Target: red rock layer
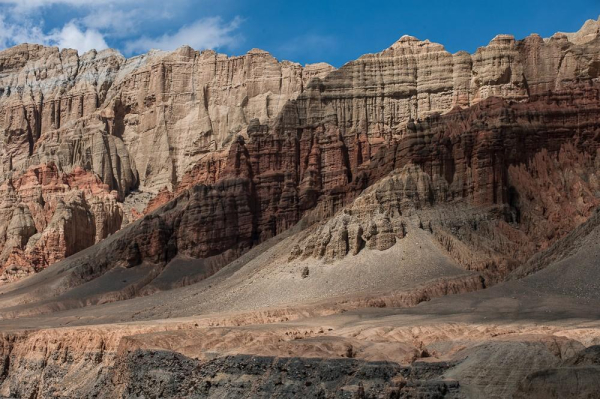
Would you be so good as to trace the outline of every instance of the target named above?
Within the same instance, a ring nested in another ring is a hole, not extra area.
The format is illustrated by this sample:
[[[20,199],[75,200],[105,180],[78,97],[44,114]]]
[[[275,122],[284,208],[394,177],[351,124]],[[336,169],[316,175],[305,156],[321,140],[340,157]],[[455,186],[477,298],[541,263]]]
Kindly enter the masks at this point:
[[[0,281],[11,281],[29,273],[42,269],[77,252],[90,246],[120,229],[123,216],[122,206],[117,201],[117,193],[110,191],[107,185],[102,183],[98,177],[77,167],[72,173],[61,174],[53,163],[30,169],[16,180],[10,180],[0,187],[1,195],[3,199],[0,205],[0,247],[4,249],[0,255]]]
[[[247,139],[239,138],[232,145],[218,181],[212,185],[196,185],[123,231],[120,239],[114,241],[109,255],[101,267],[112,267],[126,259],[129,266],[142,262],[165,263],[178,253],[203,258],[226,252],[230,260],[255,244],[284,231],[306,216],[310,220],[324,220],[349,204],[364,190],[392,172],[413,164],[416,174],[408,175],[397,211],[415,210],[443,246],[469,269],[480,270],[498,278],[587,218],[598,201],[597,157],[600,146],[600,85],[589,83],[564,91],[532,96],[527,102],[516,103],[500,99],[489,99],[469,108],[411,123],[385,141],[372,146],[358,134],[344,135],[333,117],[313,126],[300,127],[297,117],[298,103],[287,105],[274,128],[251,122]],[[442,211],[451,205],[461,205],[463,214]],[[567,222],[556,216],[563,212],[577,217]],[[560,176],[570,176],[560,184],[554,180]],[[380,192],[380,201],[394,192]],[[567,187],[565,199],[558,195]],[[545,193],[534,197],[537,190]]]

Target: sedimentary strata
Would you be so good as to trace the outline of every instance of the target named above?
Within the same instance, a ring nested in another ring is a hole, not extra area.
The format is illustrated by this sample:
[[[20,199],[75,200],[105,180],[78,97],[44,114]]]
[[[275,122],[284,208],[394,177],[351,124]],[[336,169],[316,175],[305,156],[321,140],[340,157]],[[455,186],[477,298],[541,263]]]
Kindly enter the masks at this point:
[[[597,204],[598,96],[598,21],[589,21],[577,34],[557,34],[545,40],[535,34],[519,41],[501,34],[473,54],[449,54],[441,45],[405,36],[380,53],[366,55],[336,70],[325,64],[302,66],[278,61],[262,50],[253,50],[241,57],[227,57],[208,50],[200,53],[185,46],[172,53],[154,52],[127,60],[112,50],[82,54],[26,44],[1,52],[4,91],[0,100],[0,121],[5,133],[2,176],[5,187],[41,168],[54,169],[61,180],[82,170],[103,187],[104,195],[69,196],[70,217],[85,220],[74,229],[54,226],[53,231],[64,231],[54,254],[47,253],[49,246],[36,241],[54,216],[54,208],[46,209],[44,223],[34,210],[52,202],[49,196],[13,200],[5,205],[6,232],[15,213],[10,235],[5,232],[2,267],[19,276],[44,267],[98,241],[141,216],[145,201],[154,196],[145,208],[147,218],[138,225],[126,257],[130,263],[166,262],[177,253],[204,258],[229,252],[228,259],[296,224],[300,220],[322,220],[351,205],[362,191],[395,171],[407,172],[404,191],[392,207],[418,219],[437,236],[441,244],[466,267],[488,272],[495,279],[511,269],[585,220]],[[363,241],[374,248],[386,248],[402,235],[385,214],[378,223],[360,223],[361,234],[349,232],[358,247]],[[412,212],[463,201],[463,220]],[[575,186],[566,200],[551,194],[536,199],[537,185],[558,193],[557,175],[569,175],[563,185]],[[573,216],[568,220],[556,217],[563,210]],[[176,199],[161,216],[160,206]],[[376,242],[376,229],[388,237]],[[440,227],[430,220],[442,219]],[[89,211],[83,216],[84,201]]]

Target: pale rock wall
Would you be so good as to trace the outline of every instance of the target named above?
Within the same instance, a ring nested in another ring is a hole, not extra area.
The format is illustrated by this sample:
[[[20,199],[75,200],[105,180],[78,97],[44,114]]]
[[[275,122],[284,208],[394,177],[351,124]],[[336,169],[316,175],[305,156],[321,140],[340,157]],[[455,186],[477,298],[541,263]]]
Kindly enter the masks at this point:
[[[91,245],[111,234],[136,217],[122,202],[135,189],[155,193],[162,189],[170,190],[199,159],[219,149],[227,148],[235,134],[244,134],[249,120],[255,118],[266,124],[278,114],[285,103],[299,94],[312,77],[324,75],[334,68],[326,64],[302,66],[288,61],[280,62],[262,50],[253,50],[244,56],[228,57],[211,51],[199,52],[185,46],[172,53],[155,51],[128,60],[114,50],[92,51],[79,56],[76,51],[24,44],[0,53],[0,131],[2,135],[0,182],[6,194],[0,224],[0,271],[8,267],[11,271],[4,280],[11,280],[23,270],[38,270]],[[79,190],[80,179],[88,183],[85,190]],[[49,169],[52,176],[50,180],[42,178]]]

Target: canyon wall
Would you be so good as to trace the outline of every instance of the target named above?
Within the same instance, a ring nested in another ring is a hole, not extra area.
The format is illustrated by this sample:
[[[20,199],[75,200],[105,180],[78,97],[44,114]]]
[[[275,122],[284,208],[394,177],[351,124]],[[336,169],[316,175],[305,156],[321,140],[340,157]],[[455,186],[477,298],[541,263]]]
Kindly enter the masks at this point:
[[[24,44],[0,53],[0,124],[4,137],[1,178],[11,200],[3,202],[2,268],[16,275],[43,268],[108,236],[147,212],[147,216],[124,234],[140,237],[127,243],[131,263],[166,262],[178,253],[205,258],[229,251],[233,257],[257,243],[282,232],[305,217],[313,221],[329,217],[350,204],[365,189],[393,171],[406,169],[421,182],[419,187],[403,193],[415,209],[459,201],[477,208],[478,219],[493,220],[492,241],[498,230],[513,243],[527,237],[526,249],[515,258],[521,261],[573,227],[553,216],[563,208],[551,205],[552,214],[539,210],[538,198],[531,198],[533,181],[541,172],[554,185],[553,173],[569,174],[581,187],[572,197],[584,204],[570,210],[579,224],[597,202],[596,158],[598,145],[598,76],[600,72],[598,21],[590,21],[576,34],[557,34],[547,40],[535,35],[519,41],[501,34],[471,55],[464,52],[450,54],[441,45],[405,36],[381,53],[368,54],[335,70],[324,63],[306,66],[278,60],[258,49],[239,57],[227,57],[211,51],[197,52],[185,46],[171,53],[153,52],[127,60],[113,50],[84,53]],[[471,232],[446,234],[440,231],[438,240],[456,256],[467,259],[454,249],[466,242],[473,252],[485,248]],[[500,259],[490,266],[488,249],[471,268],[509,269],[514,255],[498,248]],[[62,188],[49,190],[47,181],[27,178],[50,170]],[[158,207],[177,197],[177,201],[157,212]],[[540,201],[566,204],[548,196]]]
[[[162,188],[170,189],[194,163],[204,157],[210,157],[228,145],[234,135],[245,131],[249,119],[256,118],[267,124],[277,114],[288,99],[296,97],[312,77],[323,75],[333,68],[325,64],[303,66],[289,62],[279,62],[265,52],[256,49],[241,57],[228,57],[211,51],[197,52],[185,46],[172,53],[154,52],[127,60],[114,50],[92,51],[80,56],[75,51],[25,44],[0,52],[0,127],[3,136],[1,181],[3,193],[3,216],[0,222],[0,268],[2,281],[10,281],[30,272],[41,269],[97,242],[136,218],[146,205],[147,198],[154,196]]]
[[[290,103],[272,131],[266,126],[250,125],[248,139],[238,139],[231,147],[219,180],[211,185],[200,184],[185,190],[173,200],[144,217],[140,224],[124,231],[123,243],[137,242],[138,261],[167,262],[177,254],[206,258],[236,247],[241,252],[253,245],[279,234],[304,219],[311,223],[323,221],[325,230],[315,232],[298,254],[339,257],[340,250],[333,248],[334,236],[344,237],[341,247],[344,256],[364,246],[385,250],[403,236],[402,224],[413,221],[430,230],[447,250],[466,268],[490,273],[490,277],[498,279],[588,218],[600,201],[598,168],[600,144],[600,85],[586,85],[566,91],[533,96],[523,103],[493,98],[466,109],[410,123],[399,135],[383,145],[366,161],[360,162],[362,149],[359,135],[346,139],[333,120],[312,127],[298,128],[290,114],[295,115],[296,108]],[[146,239],[150,234],[158,240],[150,245]],[[157,259],[156,248],[163,248]],[[338,213],[334,221],[326,221]]]
[[[314,221],[326,220],[345,207],[347,213],[363,214],[361,220],[329,222],[341,228],[326,226],[314,233],[306,248],[298,248],[298,254],[336,257],[340,249],[330,248],[335,237],[345,237],[340,244],[346,254],[371,241],[373,231],[381,231],[384,244],[375,239],[371,245],[385,249],[402,235],[402,221],[393,215],[416,216],[457,260],[468,268],[488,272],[491,279],[497,279],[586,220],[600,201],[598,178],[599,118],[598,63],[600,59],[598,23],[592,20],[571,42],[565,33],[544,40],[535,34],[519,42],[508,36],[499,36],[472,56],[462,53],[452,56],[439,45],[405,36],[384,52],[362,57],[320,79],[314,79],[296,100],[288,102],[273,125],[251,122],[247,134],[233,143],[226,161],[199,163],[188,173],[178,188],[181,193],[194,184],[245,185],[244,195],[249,195],[252,219],[236,240],[248,246],[278,234],[304,218]],[[366,204],[353,203],[359,193],[392,173],[398,173],[399,181],[392,181]],[[212,234],[199,234],[201,245],[211,249],[214,231],[201,225]],[[178,193],[159,197],[159,201],[168,201]],[[197,231],[191,223],[184,231]]]

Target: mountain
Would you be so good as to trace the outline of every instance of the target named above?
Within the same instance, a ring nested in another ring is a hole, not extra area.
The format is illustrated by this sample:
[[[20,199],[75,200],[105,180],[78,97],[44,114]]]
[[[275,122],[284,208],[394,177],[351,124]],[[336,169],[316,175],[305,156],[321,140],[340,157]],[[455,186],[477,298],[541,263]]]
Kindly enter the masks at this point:
[[[186,46],[172,53],[154,52],[127,60],[114,50],[92,51],[80,56],[75,51],[24,44],[4,51],[0,55],[3,91],[0,100],[0,111],[4,142],[2,149],[2,227],[0,242],[0,261],[5,281],[42,269],[100,241],[138,217],[150,198],[164,188],[171,190],[198,161],[220,163],[218,154],[256,117],[266,123],[277,114],[288,100],[297,96],[312,77],[322,75],[333,69],[325,63],[304,67],[290,62],[279,62],[265,52],[255,49],[244,56],[231,58],[208,51],[199,53]]]
[[[258,49],[237,58],[183,47],[171,53],[155,51],[128,60],[112,49],[78,55],[75,51],[25,44],[0,52],[0,125],[3,131],[0,218],[0,396],[13,397],[246,397],[333,396],[444,397],[580,396],[595,389],[598,373],[595,345],[600,343],[596,286],[600,189],[600,21],[589,20],[579,32],[519,40],[501,34],[473,54],[447,52],[441,45],[404,36],[383,52],[363,56],[337,69],[326,64],[302,65],[277,59]]]

